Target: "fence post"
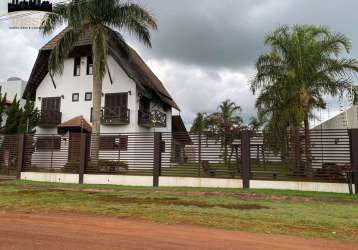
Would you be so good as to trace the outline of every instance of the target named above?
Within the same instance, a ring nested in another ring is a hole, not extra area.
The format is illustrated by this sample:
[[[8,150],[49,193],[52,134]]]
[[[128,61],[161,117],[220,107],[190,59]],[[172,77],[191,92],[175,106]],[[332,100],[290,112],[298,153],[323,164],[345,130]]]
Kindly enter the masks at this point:
[[[21,173],[23,169],[24,161],[25,142],[25,136],[23,134],[19,134],[18,137],[18,147],[17,164],[17,179],[20,180],[21,178]]]
[[[159,132],[155,132],[154,135],[154,152],[153,171],[153,187],[158,187],[159,185],[159,178],[161,171],[161,159],[162,147],[161,149],[162,134]]]
[[[84,180],[84,175],[86,167],[88,161],[87,156],[88,156],[87,151],[87,144],[88,142],[86,133],[82,133],[80,139],[80,153],[79,172],[79,184],[83,184]]]
[[[250,137],[250,131],[248,130],[243,130],[241,134],[241,166],[241,172],[243,184],[243,188],[250,188],[250,178],[251,166]]]
[[[202,160],[201,157],[202,159],[202,134],[203,133],[199,132],[198,137],[198,163],[199,161],[198,168],[198,176],[201,177]]]
[[[351,161],[353,176],[355,188],[355,193],[358,194],[358,129],[351,129],[349,130],[350,144],[350,149]]]

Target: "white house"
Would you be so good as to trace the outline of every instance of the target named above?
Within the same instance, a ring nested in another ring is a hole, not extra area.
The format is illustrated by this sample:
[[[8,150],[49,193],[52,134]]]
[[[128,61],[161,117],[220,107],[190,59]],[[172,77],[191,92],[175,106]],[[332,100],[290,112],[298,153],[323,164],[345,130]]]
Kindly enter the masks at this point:
[[[347,129],[358,128],[358,107],[357,105],[353,105],[341,112],[335,116],[326,121],[325,121],[318,125],[313,128],[313,130],[317,130],[324,129],[322,130],[333,129]]]
[[[139,150],[129,144],[135,145],[133,133],[162,132],[186,132],[184,126],[174,126],[182,131],[174,131],[173,122],[182,123],[180,116],[173,121],[172,116],[172,109],[180,109],[162,83],[139,56],[135,50],[128,46],[127,54],[117,46],[117,42],[109,41],[108,46],[108,68],[103,81],[102,98],[101,134],[124,134],[123,138],[112,137],[103,135],[104,139],[111,141],[115,144],[120,144],[127,155],[127,161],[132,160]],[[40,112],[40,122],[36,134],[41,135],[59,135],[63,136],[69,133],[71,142],[71,133],[78,132],[91,132],[93,76],[92,77],[93,63],[91,52],[91,45],[90,32],[82,35],[75,45],[74,49],[64,63],[63,74],[51,76],[48,70],[48,61],[50,53],[59,39],[64,35],[62,31],[45,45],[40,50],[24,93],[24,97],[28,95],[35,99],[36,106]],[[59,154],[63,154],[64,161],[56,167],[62,167],[70,156],[66,157],[66,153],[71,155],[71,148],[65,140],[60,143],[52,143],[52,148],[57,150]],[[45,136],[42,143],[38,143],[34,154],[48,150],[49,142]],[[108,153],[109,149],[103,148],[108,158],[119,159],[120,148],[113,146],[113,152]],[[171,146],[175,144],[173,137],[167,139],[166,153],[171,153]],[[126,160],[122,151],[121,161]],[[150,137],[148,145],[152,147],[152,141]]]

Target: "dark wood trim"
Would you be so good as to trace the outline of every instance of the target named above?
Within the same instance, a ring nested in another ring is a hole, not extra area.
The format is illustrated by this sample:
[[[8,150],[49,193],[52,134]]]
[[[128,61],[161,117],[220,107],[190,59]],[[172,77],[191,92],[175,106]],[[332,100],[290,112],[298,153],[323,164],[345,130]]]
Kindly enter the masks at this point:
[[[241,136],[242,134],[241,141],[241,162],[242,164],[241,169],[242,167],[241,172],[243,184],[243,188],[250,188],[250,180],[251,164],[250,145],[250,136],[251,132],[247,130],[243,130]]]

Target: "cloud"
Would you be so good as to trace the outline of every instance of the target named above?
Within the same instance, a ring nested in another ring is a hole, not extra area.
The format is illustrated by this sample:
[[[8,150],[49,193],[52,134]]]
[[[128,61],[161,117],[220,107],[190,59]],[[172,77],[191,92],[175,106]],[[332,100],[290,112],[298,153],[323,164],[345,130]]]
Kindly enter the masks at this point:
[[[243,74],[239,72],[226,69],[222,70],[216,70],[185,65],[168,61],[149,60],[148,63],[154,72],[163,82],[183,112],[182,115],[186,124],[190,125],[197,112],[204,112],[211,113],[216,111],[220,103],[226,99],[230,99],[242,107],[243,111],[242,115],[247,120],[251,117],[254,112],[252,104],[256,101],[253,96],[249,94],[248,78]]]
[[[254,109],[255,99],[248,87],[248,81],[255,73],[254,64],[259,55],[267,49],[263,43],[265,35],[281,25],[286,24],[312,24],[329,26],[334,30],[346,34],[353,42],[353,49],[351,57],[358,57],[358,29],[354,28],[358,21],[358,17],[355,13],[358,7],[358,1],[354,0],[337,1],[329,0],[190,0],[172,1],[164,0],[139,0],[154,12],[160,30],[153,33],[153,48],[149,49],[142,46],[133,37],[126,35],[127,40],[139,51],[141,55],[170,91],[180,107],[185,120],[188,125],[197,112],[214,112],[219,103],[225,99],[230,98],[243,107],[243,115],[246,119],[255,113]],[[38,50],[49,38],[44,38],[36,31],[29,31],[9,30],[7,22],[0,22],[0,78],[7,78],[11,76],[19,76],[28,80]],[[331,110],[339,110],[339,103],[335,100],[329,100]]]

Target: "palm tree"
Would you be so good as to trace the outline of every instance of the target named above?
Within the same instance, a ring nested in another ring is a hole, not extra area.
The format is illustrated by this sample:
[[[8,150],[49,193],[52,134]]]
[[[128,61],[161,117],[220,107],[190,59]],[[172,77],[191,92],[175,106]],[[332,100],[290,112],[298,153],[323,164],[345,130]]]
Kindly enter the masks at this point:
[[[148,47],[151,47],[151,42],[150,29],[156,29],[157,25],[152,15],[143,7],[134,3],[126,3],[120,0],[74,0],[69,3],[61,3],[54,6],[52,13],[46,15],[42,21],[41,28],[43,35],[51,34],[57,27],[67,23],[67,27],[64,31],[63,35],[57,42],[49,57],[49,72],[51,75],[56,74],[62,74],[64,65],[64,60],[69,54],[81,35],[90,31],[91,37],[93,61],[93,123],[92,134],[99,137],[100,129],[101,98],[102,92],[102,81],[105,75],[107,65],[108,43],[113,42],[125,51],[127,46],[122,36],[111,28],[121,31],[127,31],[135,36]],[[94,142],[93,148],[94,158],[98,158],[99,142],[98,138],[92,141]]]
[[[232,133],[234,130],[239,129],[243,121],[240,115],[241,107],[237,105],[233,102],[228,99],[221,103],[219,107],[217,112],[210,115],[208,119],[211,120],[212,126],[214,128],[216,128],[217,132],[220,136],[222,140],[222,146],[224,150],[223,155],[224,161],[224,165],[227,166],[228,160],[228,145],[233,142],[234,137]]]
[[[192,126],[190,130],[191,133],[200,133],[204,132],[207,128],[207,121],[206,117],[207,117],[206,113],[201,113],[199,112],[193,122]]]
[[[282,124],[286,124],[289,128],[296,129],[304,125],[305,141],[305,148],[306,166],[310,166],[311,159],[310,148],[309,125],[309,118],[315,108],[321,108],[326,106],[323,95],[330,95],[334,97],[346,91],[350,93],[351,80],[351,76],[358,71],[358,62],[353,59],[340,58],[341,53],[345,52],[349,53],[351,48],[351,44],[348,38],[342,34],[332,32],[327,28],[308,25],[299,26],[295,25],[292,29],[287,26],[283,26],[267,36],[265,40],[265,45],[271,46],[271,51],[261,56],[256,63],[257,73],[251,84],[252,92],[260,91],[259,103],[267,108],[266,104],[271,102],[272,110],[270,111],[271,117]],[[287,96],[280,96],[274,100],[267,93],[271,93],[276,91]]]

